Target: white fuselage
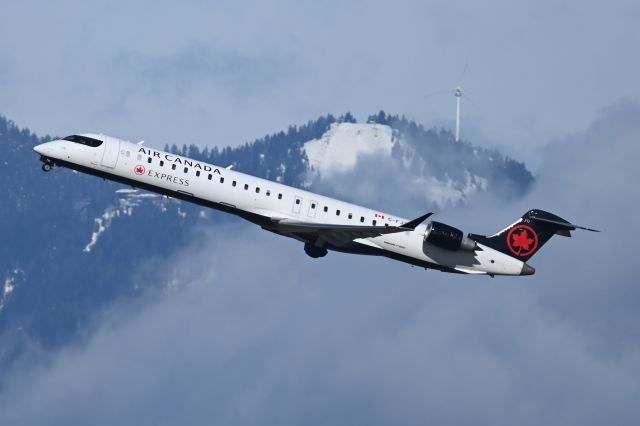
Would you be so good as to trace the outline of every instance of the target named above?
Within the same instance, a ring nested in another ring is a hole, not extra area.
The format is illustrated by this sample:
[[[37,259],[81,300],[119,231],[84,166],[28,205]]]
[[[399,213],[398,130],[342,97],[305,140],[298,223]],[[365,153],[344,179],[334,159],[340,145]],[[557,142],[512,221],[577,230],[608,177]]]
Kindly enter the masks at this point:
[[[322,224],[360,226],[400,226],[409,220],[282,184],[111,137],[103,135],[85,134],[91,137],[105,141],[99,147],[93,147],[65,140],[57,140],[39,145],[34,149],[43,157],[59,164],[178,198],[184,199],[237,214],[255,222],[261,223],[251,218],[263,218],[267,221],[294,220]],[[367,250],[329,247],[341,251],[384,255],[416,265],[437,268],[455,272],[497,275],[520,275],[524,262],[485,246],[477,251],[450,251],[430,244],[424,240],[426,225],[422,224],[411,231],[386,234],[374,237],[354,239],[354,245]]]

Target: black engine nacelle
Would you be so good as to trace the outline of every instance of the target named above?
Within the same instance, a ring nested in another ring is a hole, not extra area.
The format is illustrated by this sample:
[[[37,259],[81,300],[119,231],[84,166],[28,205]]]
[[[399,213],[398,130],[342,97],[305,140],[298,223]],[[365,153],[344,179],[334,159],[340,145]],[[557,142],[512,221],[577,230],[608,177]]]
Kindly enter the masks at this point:
[[[433,221],[427,225],[427,229],[425,235],[425,241],[431,244],[444,249],[453,251],[464,250],[473,251],[477,247],[476,242],[465,236],[461,230],[439,222]]]

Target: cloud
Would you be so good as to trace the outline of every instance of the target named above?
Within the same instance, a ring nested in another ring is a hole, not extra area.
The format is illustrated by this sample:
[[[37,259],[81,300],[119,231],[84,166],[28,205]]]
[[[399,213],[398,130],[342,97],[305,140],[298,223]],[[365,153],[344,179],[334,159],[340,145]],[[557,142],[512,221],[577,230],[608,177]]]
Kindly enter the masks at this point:
[[[301,244],[241,224],[226,230],[215,227],[196,231],[194,243],[166,259],[146,265],[133,279],[154,283],[165,292],[114,306],[96,317],[95,329],[84,342],[77,342],[38,363],[15,370],[0,392],[0,422],[4,424],[127,424],[182,424],[186,423],[283,424],[574,424],[635,423],[640,417],[636,396],[640,390],[640,348],[637,301],[639,294],[633,267],[638,224],[634,217],[638,206],[637,169],[640,105],[626,101],[607,109],[589,130],[548,146],[536,188],[526,199],[505,205],[474,201],[470,207],[446,211],[453,223],[465,229],[502,227],[530,207],[545,208],[577,222],[602,228],[603,234],[576,233],[572,240],[556,237],[530,262],[538,266],[536,275],[525,278],[479,278],[425,271],[389,260],[332,253],[319,261],[305,257]]]
[[[472,282],[462,278],[414,269],[388,261],[335,254],[319,262],[306,259],[299,245],[255,230],[239,229],[233,235],[253,244],[234,243],[230,236],[209,230],[197,246],[177,255],[151,279],[169,287],[176,282],[183,286],[162,296],[115,307],[103,315],[98,329],[85,344],[77,344],[56,354],[50,362],[16,374],[5,386],[0,401],[0,419],[9,424],[62,424],[71,421],[96,424],[269,423],[291,424],[318,423],[414,424],[429,421],[455,424],[509,422],[519,419],[529,424],[573,422],[598,423],[612,415],[633,416],[638,382],[629,373],[637,373],[638,355],[629,354],[606,360],[592,354],[580,332],[544,312],[537,302],[535,287],[497,281]],[[280,256],[264,255],[277,250]]]
[[[640,207],[640,173],[635,163],[640,153],[640,146],[637,142],[640,138],[640,103],[623,99],[602,112],[601,116],[588,130],[551,145],[546,149],[537,189],[528,200],[534,207],[546,208],[578,223],[589,224],[604,232],[597,234],[575,232],[572,240],[553,241],[549,249],[541,253],[539,261],[550,263],[543,281],[544,286],[558,286],[545,292],[544,304],[550,306],[559,316],[571,318],[577,325],[594,333],[598,350],[613,353],[628,349],[638,350],[640,327],[635,319],[637,307],[633,301],[640,297],[640,289],[634,284],[637,280],[633,268],[636,237],[640,232],[640,226],[635,213]],[[566,257],[566,262],[548,262]]]

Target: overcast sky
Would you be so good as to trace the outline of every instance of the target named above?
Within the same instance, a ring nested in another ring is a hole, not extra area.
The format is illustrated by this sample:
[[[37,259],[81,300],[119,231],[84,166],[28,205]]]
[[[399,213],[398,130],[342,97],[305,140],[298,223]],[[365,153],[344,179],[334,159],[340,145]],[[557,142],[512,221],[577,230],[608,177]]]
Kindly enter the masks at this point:
[[[164,1],[110,2],[72,0],[55,2],[25,1],[4,5],[0,28],[0,113],[38,132],[62,135],[79,131],[102,131],[133,140],[144,139],[157,146],[169,142],[208,145],[234,145],[328,113],[353,112],[361,119],[380,109],[408,116],[426,124],[453,126],[455,100],[451,94],[424,98],[425,94],[462,84],[476,105],[463,104],[463,136],[483,144],[500,145],[511,154],[526,158],[531,150],[563,134],[580,131],[606,106],[623,96],[639,96],[640,56],[635,53],[640,42],[640,4],[636,1],[487,1],[483,2],[377,1],[175,2]]]
[[[468,206],[439,210],[437,218],[470,232],[493,233],[531,208],[543,208],[577,223],[602,229],[602,234],[578,232],[570,239],[555,236],[530,262],[538,270],[534,276],[510,278],[469,277],[426,271],[389,260],[333,253],[317,261],[304,256],[301,245],[247,225],[198,230],[194,243],[140,270],[155,270],[157,275],[132,274],[131,280],[148,280],[166,291],[115,305],[97,315],[84,340],[26,360],[12,371],[0,392],[0,423],[5,424],[490,424],[637,424],[640,418],[640,291],[636,274],[640,168],[640,108],[637,83],[640,8],[631,2],[530,2],[406,3],[327,3],[295,1],[271,5],[236,3],[232,6],[202,4],[162,5],[158,2],[97,6],[87,2],[33,4],[25,2],[4,8],[0,33],[0,112],[41,133],[69,133],[81,128],[152,141],[234,144],[328,112],[350,110],[361,116],[381,108],[430,122],[447,123],[453,99],[423,99],[421,94],[455,84],[466,63],[465,88],[481,107],[469,110],[469,126],[479,139],[522,153],[538,165],[536,187],[520,201],[496,200],[489,191],[470,198]],[[388,192],[404,190],[392,179]],[[422,205],[402,206],[402,213]]]

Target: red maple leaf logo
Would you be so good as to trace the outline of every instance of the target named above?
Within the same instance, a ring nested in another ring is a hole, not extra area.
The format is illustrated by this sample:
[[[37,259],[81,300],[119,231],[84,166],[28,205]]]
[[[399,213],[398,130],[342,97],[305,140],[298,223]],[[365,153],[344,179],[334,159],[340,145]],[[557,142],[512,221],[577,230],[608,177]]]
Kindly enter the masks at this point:
[[[139,165],[134,168],[135,173],[139,175],[143,174],[145,170],[143,166]]]
[[[531,237],[530,239],[527,231],[523,229],[520,234],[515,233],[512,235],[513,239],[512,246],[515,248],[520,248],[525,251],[529,250],[530,246],[534,241]]]
[[[518,225],[511,229],[507,237],[507,242],[509,250],[514,254],[521,257],[528,256],[534,253],[538,246],[538,237],[533,228],[527,225]]]

